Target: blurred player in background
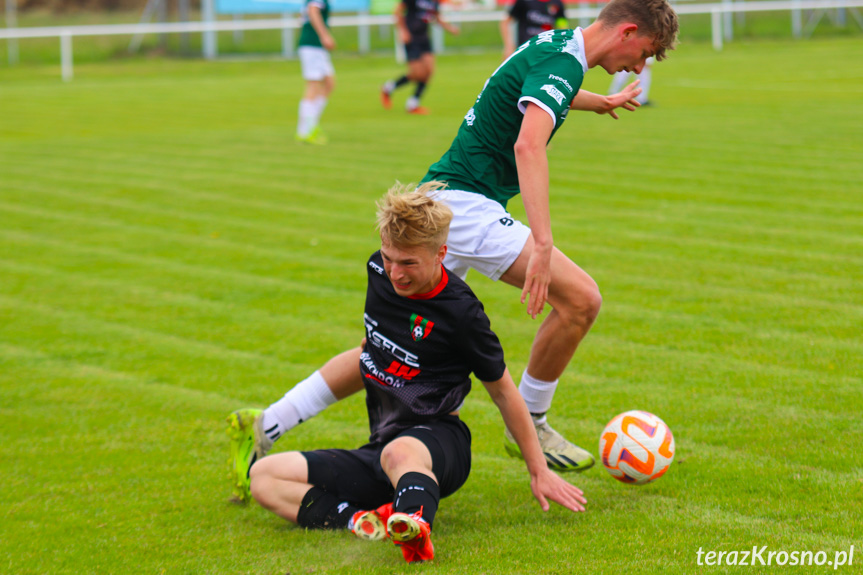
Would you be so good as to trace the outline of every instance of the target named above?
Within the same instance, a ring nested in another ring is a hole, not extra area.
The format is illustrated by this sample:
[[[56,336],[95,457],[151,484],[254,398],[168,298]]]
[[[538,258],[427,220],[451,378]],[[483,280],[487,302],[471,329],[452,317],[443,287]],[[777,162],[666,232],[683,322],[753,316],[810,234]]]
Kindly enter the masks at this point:
[[[501,22],[500,30],[504,46],[504,58],[508,57],[514,52],[516,47],[521,45],[539,33],[557,28],[564,28],[568,26],[565,14],[565,10],[562,0],[516,0],[509,9],[507,17]],[[514,22],[516,26],[516,35],[517,43],[513,39],[512,30]]]
[[[455,35],[459,34],[459,29],[441,19],[439,8],[440,0],[402,0],[396,7],[395,12],[397,29],[405,49],[408,66],[407,73],[394,80],[387,81],[381,89],[381,97],[384,108],[389,109],[392,105],[391,96],[395,90],[411,82],[415,83],[414,94],[408,98],[405,106],[407,113],[427,115],[428,110],[419,104],[423,93],[434,72],[435,60],[429,33],[429,24],[436,23],[448,32]]]
[[[654,58],[648,58],[641,72],[634,76],[640,82],[639,86],[642,91],[636,99],[639,104],[643,106],[650,104],[649,95],[652,77],[652,67],[654,62]],[[626,71],[622,71],[615,74],[609,89],[610,94],[616,93],[622,90],[631,77],[632,72]]]
[[[334,71],[330,53],[337,45],[327,25],[330,8],[329,0],[305,0],[302,15],[303,24],[298,45],[298,53],[305,82],[305,91],[299,106],[296,141],[313,144],[326,144],[326,138],[320,130],[319,122],[335,84]]]
[[[368,284],[364,313],[366,332],[362,347],[336,356],[319,370],[331,379],[343,379],[365,389],[370,431],[369,443],[355,450],[335,449],[284,452],[262,458],[248,469],[242,464],[234,483],[241,500],[251,494],[263,507],[307,529],[346,529],[366,540],[392,539],[409,563],[434,559],[431,533],[440,499],[457,491],[467,480],[471,466],[471,433],[457,414],[471,388],[471,372],[482,381],[525,455],[532,491],[544,510],[549,510],[548,498],[573,511],[584,511],[583,492],[551,472],[546,466],[528,410],[506,368],[503,351],[479,300],[462,280],[449,274],[442,265],[452,210],[432,198],[440,184],[430,182],[410,192],[395,187],[377,204],[381,247],[367,262]],[[244,428],[251,426],[269,430],[278,428],[278,403],[267,410],[237,410],[230,417],[235,462],[237,450],[253,452],[255,435]]]

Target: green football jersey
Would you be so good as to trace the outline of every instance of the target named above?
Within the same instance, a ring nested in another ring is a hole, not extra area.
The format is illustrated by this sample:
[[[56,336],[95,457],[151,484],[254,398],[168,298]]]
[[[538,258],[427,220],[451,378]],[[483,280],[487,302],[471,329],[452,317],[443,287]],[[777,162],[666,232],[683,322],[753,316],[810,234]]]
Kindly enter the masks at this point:
[[[520,192],[515,159],[514,148],[528,102],[538,105],[554,119],[553,136],[566,118],[572,100],[580,88],[587,70],[583,36],[580,29],[569,30],[551,30],[537,35],[521,46],[488,78],[473,107],[468,111],[451,146],[438,162],[431,166],[423,181],[437,180],[445,182],[453,189],[479,193],[506,206],[508,200]]]
[[[302,19],[303,23],[298,44],[299,46],[322,47],[322,44],[317,33],[310,23],[308,16],[308,9],[310,5],[315,5],[320,9],[322,18],[325,25],[327,26],[330,7],[329,0],[306,0],[302,12]]]

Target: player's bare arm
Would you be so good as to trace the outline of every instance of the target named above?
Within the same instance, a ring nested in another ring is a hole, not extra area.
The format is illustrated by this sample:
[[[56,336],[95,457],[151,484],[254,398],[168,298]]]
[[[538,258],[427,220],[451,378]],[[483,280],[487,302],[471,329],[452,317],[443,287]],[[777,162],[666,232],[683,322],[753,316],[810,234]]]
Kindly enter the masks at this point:
[[[548,297],[548,289],[551,279],[550,267],[552,250],[554,246],[551,228],[549,208],[549,173],[546,147],[554,126],[552,118],[540,107],[532,103],[528,103],[514,149],[521,193],[534,243],[533,249],[528,262],[521,298],[522,303],[527,302],[527,312],[533,319],[542,312]]]
[[[514,20],[511,16],[507,15],[500,23],[500,31],[503,43],[503,57],[506,58],[510,56],[515,50],[515,45],[511,27]]]
[[[544,512],[550,508],[548,499],[574,512],[584,511],[586,502],[581,490],[561,478],[549,469],[541,449],[534,425],[527,408],[507,369],[501,379],[495,382],[483,382],[486,389],[498,408],[507,427],[512,434],[523,454],[531,479],[531,489]]]
[[[328,51],[332,51],[336,48],[336,43],[325,23],[319,7],[311,4],[308,9],[308,16],[309,22],[316,32],[317,33],[323,47]]]
[[[406,8],[403,2],[399,2],[396,6],[394,12],[396,27],[398,31],[401,42],[405,44],[409,43],[411,39],[410,31],[408,30],[405,18]]]
[[[453,35],[460,35],[460,28],[441,18],[440,12],[435,13],[435,18],[438,25],[447,32]]]
[[[608,114],[614,119],[620,119],[615,110],[618,108],[623,108],[629,111],[633,111],[641,104],[634,99],[641,94],[642,90],[639,86],[641,80],[635,80],[618,93],[610,95],[602,95],[579,89],[570,106],[571,109],[582,111],[592,111],[598,114]]]

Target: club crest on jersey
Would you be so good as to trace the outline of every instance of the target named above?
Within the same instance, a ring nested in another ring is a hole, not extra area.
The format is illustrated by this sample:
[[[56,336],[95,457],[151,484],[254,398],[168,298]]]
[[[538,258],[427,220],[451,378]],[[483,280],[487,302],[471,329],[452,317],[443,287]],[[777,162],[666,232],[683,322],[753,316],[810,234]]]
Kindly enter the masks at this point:
[[[428,337],[433,327],[434,323],[416,314],[412,314],[411,319],[411,333],[414,340],[418,342]]]

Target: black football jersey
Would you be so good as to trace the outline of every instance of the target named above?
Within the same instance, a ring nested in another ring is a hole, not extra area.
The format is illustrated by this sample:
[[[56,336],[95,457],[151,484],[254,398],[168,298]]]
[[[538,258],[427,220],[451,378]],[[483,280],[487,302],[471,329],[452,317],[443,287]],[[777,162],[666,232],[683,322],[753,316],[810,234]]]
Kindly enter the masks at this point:
[[[380,252],[375,252],[368,261],[368,284],[364,317],[366,332],[366,343],[361,355],[360,368],[365,383],[371,442],[387,442],[402,431],[421,423],[431,421],[458,409],[471,389],[471,372],[481,381],[496,381],[503,376],[505,369],[503,350],[481,303],[463,280],[443,269],[443,278],[438,286],[429,293],[411,297],[398,296],[385,273]]]
[[[412,36],[412,42],[428,36],[428,32],[429,24],[435,21],[439,10],[439,0],[403,0],[405,8],[405,24]]]
[[[509,12],[510,16],[517,21],[517,46],[522,44],[541,32],[554,29],[557,19],[565,18],[564,7],[562,0],[516,0]]]

